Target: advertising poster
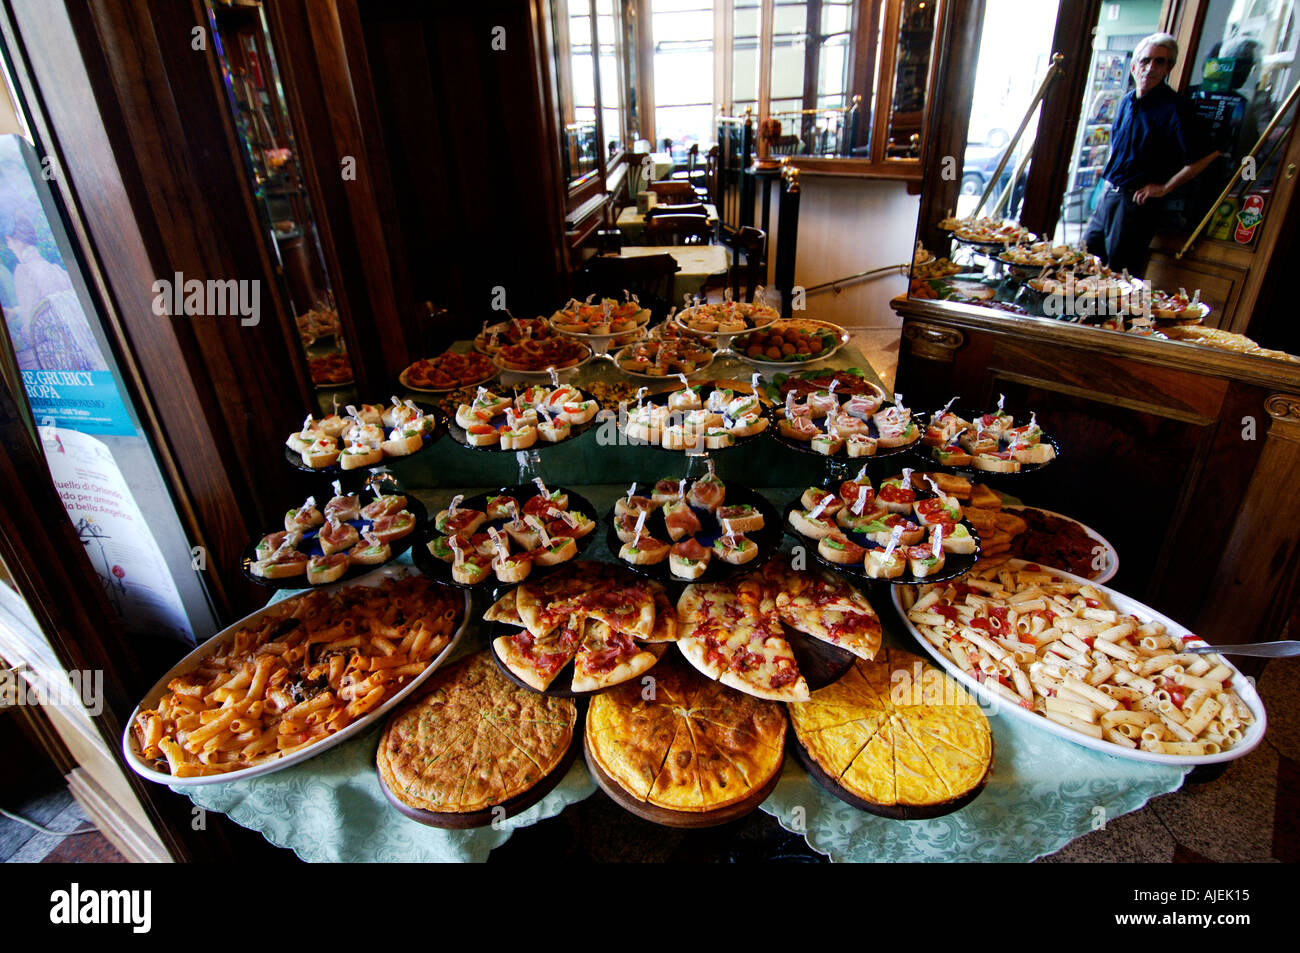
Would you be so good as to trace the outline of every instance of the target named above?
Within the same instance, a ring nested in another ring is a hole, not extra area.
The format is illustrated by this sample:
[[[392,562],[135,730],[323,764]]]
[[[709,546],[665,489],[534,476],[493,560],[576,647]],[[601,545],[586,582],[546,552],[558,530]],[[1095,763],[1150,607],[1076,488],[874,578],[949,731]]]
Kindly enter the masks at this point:
[[[156,631],[166,631],[188,641],[189,625],[181,599],[161,551],[108,447],[93,437],[69,429],[41,427],[41,434],[50,473],[71,521],[76,528],[110,603],[133,628],[144,624]]]
[[[87,434],[133,435],[135,428],[77,294],[43,208],[37,196],[23,151],[32,149],[19,135],[0,135],[0,302],[34,418],[41,425],[74,428]]]

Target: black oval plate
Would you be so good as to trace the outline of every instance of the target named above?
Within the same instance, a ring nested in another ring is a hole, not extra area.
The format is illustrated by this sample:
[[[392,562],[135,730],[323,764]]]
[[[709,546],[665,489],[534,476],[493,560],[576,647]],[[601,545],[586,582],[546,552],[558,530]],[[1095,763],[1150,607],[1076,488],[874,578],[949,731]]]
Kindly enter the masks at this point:
[[[603,408],[599,401],[587,391],[577,388],[585,400],[595,401],[597,405],[597,413],[587,423],[572,426],[569,437],[557,443],[553,443],[543,440],[539,435],[537,441],[530,447],[524,450],[506,449],[497,444],[481,446],[471,445],[466,430],[455,421],[454,414],[449,414],[447,420],[447,430],[453,439],[463,446],[476,451],[496,453],[511,453],[539,451],[570,442],[594,426],[600,419]],[[503,413],[492,419],[491,424],[498,427],[506,422]],[[514,391],[517,397],[519,388],[515,387]]]
[[[960,522],[976,540],[976,550],[974,554],[963,555],[946,553],[943,569],[938,573],[921,578],[915,577],[908,568],[901,576],[890,579],[869,577],[862,563],[840,564],[824,558],[818,548],[818,540],[801,535],[789,522],[789,515],[793,510],[804,508],[800,499],[795,499],[782,510],[783,527],[790,536],[808,547],[809,553],[821,565],[858,583],[888,583],[894,585],[914,585],[946,581],[962,575],[971,569],[980,556],[980,545],[973,527],[964,519]],[[848,538],[869,550],[874,549],[882,550],[886,548],[871,541],[861,534],[844,531]],[[918,494],[918,498],[924,499],[925,495]]]
[[[702,447],[694,450],[674,449],[665,448],[660,444],[628,437],[625,431],[620,427],[620,439],[625,440],[629,446],[648,447],[667,453],[678,455],[693,453],[699,455],[716,453],[734,449],[760,439],[766,434],[775,430],[775,421],[770,400],[759,392],[760,414],[768,422],[762,431],[748,436],[735,438],[731,447],[706,449]],[[647,402],[663,406],[667,405],[669,395],[682,389],[679,381],[647,395]],[[697,389],[702,401],[706,402],[709,396],[717,387],[717,382],[713,381],[691,382],[692,389]],[[729,383],[740,383],[746,388],[743,393],[753,392],[745,382],[738,381]]]
[[[765,526],[760,530],[742,534],[757,545],[757,556],[743,564],[730,564],[713,555],[703,574],[693,580],[672,575],[668,557],[655,565],[635,565],[618,558],[618,564],[638,574],[663,583],[687,584],[724,581],[753,571],[764,563],[779,547],[781,539],[780,516],[774,505],[752,489],[734,484],[727,484],[724,505],[752,505],[764,516]],[[703,508],[691,507],[701,522],[702,530],[693,537],[708,549],[724,532],[715,516]],[[660,541],[672,541],[667,532],[661,505],[646,518],[645,530]],[[606,544],[616,559],[622,546],[615,529],[615,513],[613,508],[604,516],[607,525]]]
[[[916,456],[926,462],[926,470],[932,467],[948,472],[957,473],[983,481],[996,480],[1000,478],[1014,478],[1038,472],[1054,463],[1060,458],[1061,452],[1060,447],[1055,438],[1044,431],[1041,441],[1051,445],[1056,453],[1053,459],[1041,464],[1021,464],[1019,471],[1007,472],[982,470],[972,466],[941,465],[933,455],[933,448],[919,443],[912,445],[916,451]],[[967,421],[982,415],[967,413],[964,407],[950,411]],[[928,423],[938,411],[935,411],[925,417]],[[921,428],[924,437],[925,428]]]
[[[918,429],[917,439],[909,444],[883,450],[878,450],[876,454],[862,457],[849,457],[847,451],[843,449],[832,455],[823,454],[811,448],[811,441],[801,441],[784,436],[779,430],[775,408],[772,415],[772,435],[775,440],[784,446],[802,453],[824,460],[832,460],[860,465],[875,460],[884,460],[904,455],[912,451],[918,446],[924,431],[914,414],[913,419]],[[869,435],[878,436],[879,430],[873,420],[868,422]],[[881,406],[880,410],[896,405],[891,401],[885,401]]]
[[[344,582],[367,574],[397,558],[408,550],[424,532],[424,524],[427,519],[427,510],[422,502],[410,494],[403,493],[407,498],[407,508],[416,518],[416,525],[413,531],[390,545],[392,555],[385,564],[351,565],[336,582]],[[259,576],[251,572],[251,566],[254,561],[257,543],[266,535],[284,530],[281,526],[251,540],[241,553],[241,567],[245,578],[261,586],[276,589],[305,589],[320,588],[308,582],[306,574],[283,578],[272,579]],[[297,549],[310,555],[322,555],[322,550],[317,539],[319,527],[305,536]],[[359,530],[371,526],[371,521],[363,519],[347,521]],[[375,498],[373,493],[363,498],[362,507]]]
[[[422,447],[414,453],[402,456],[385,456],[377,463],[349,470],[345,470],[337,463],[328,467],[314,468],[306,464],[301,454],[293,450],[287,444],[283,446],[283,455],[286,462],[295,469],[308,474],[317,475],[331,479],[346,478],[366,473],[373,468],[412,458],[426,452],[428,448],[443,436],[447,429],[447,418],[443,413],[431,404],[415,402],[425,415],[433,417],[436,424],[432,433],[424,435]]]
[[[418,544],[412,547],[413,562],[423,573],[448,584],[462,588],[472,588],[501,585],[494,574],[487,575],[479,583],[463,583],[455,581],[452,574],[451,564],[439,559],[430,552],[428,545],[434,538],[444,535],[436,530],[431,517],[419,535]],[[540,494],[535,485],[530,483],[510,486],[478,494],[462,501],[461,508],[484,511],[489,497],[504,495],[515,497],[522,509],[524,502]],[[571,560],[545,567],[534,565],[525,581],[541,577],[569,564],[581,556],[597,533],[599,528],[575,540],[578,552]],[[581,512],[594,522],[599,520],[597,512],[587,499],[565,487],[547,486],[552,491],[561,490],[569,496],[569,511]],[[493,520],[485,523],[479,531],[484,533],[489,525],[499,528],[509,521]]]

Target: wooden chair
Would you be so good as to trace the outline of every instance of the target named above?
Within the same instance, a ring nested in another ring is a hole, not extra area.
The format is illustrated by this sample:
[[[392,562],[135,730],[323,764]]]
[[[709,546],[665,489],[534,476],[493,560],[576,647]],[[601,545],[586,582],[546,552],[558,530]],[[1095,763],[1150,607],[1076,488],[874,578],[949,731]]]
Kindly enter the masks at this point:
[[[801,142],[799,137],[794,135],[778,136],[770,140],[769,151],[771,155],[779,155],[786,156],[799,154]]]
[[[734,300],[752,301],[756,286],[764,281],[767,235],[762,229],[747,226],[740,229],[733,238],[731,244],[734,250],[731,278],[733,296]],[[745,286],[744,295],[741,294],[742,272]],[[744,256],[743,272],[739,259]]]
[[[593,294],[621,299],[625,290],[637,295],[642,305],[652,312],[652,321],[662,320],[674,305],[673,299],[674,277],[681,267],[670,253],[639,257],[621,257],[599,256],[590,259],[584,271],[578,275],[579,296]]]
[[[706,156],[702,180],[692,183],[695,187],[697,194],[702,202],[717,205],[719,146],[713,145]]]
[[[650,183],[649,190],[655,192],[658,197],[659,204],[674,205],[698,203],[698,198],[693,187],[687,182],[682,182],[667,180],[662,180]]]
[[[644,240],[647,245],[712,244],[715,236],[713,227],[704,215],[661,214],[647,220],[644,230]]]

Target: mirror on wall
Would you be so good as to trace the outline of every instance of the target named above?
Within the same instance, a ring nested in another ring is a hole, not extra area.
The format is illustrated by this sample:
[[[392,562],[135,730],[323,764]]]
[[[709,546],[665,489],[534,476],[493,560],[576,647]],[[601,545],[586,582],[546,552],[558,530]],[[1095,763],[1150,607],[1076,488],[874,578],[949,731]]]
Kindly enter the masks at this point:
[[[283,276],[285,296],[293,311],[304,356],[313,385],[319,390],[321,407],[332,406],[332,396],[337,392],[346,401],[354,376],[300,165],[300,160],[265,12],[260,4],[227,5],[209,0],[208,13],[222,74],[258,212]]]

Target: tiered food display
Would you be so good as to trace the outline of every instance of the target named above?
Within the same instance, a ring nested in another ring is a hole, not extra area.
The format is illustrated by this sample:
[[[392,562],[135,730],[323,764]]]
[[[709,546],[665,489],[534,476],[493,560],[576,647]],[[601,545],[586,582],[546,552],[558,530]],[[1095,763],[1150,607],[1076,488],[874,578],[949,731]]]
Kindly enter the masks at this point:
[[[462,387],[476,386],[492,379],[498,372],[496,366],[488,356],[474,352],[463,354],[448,351],[433,358],[417,361],[405,369],[399,376],[399,383],[411,390],[425,392],[446,392]]]
[[[432,521],[431,537],[416,553],[416,562],[424,571],[459,585],[474,586],[494,582],[513,584],[575,559],[588,543],[596,524],[596,512],[584,498],[563,488],[549,489],[539,477],[532,486],[521,484],[467,499],[458,495]]]
[[[364,404],[359,408],[348,404],[345,417],[336,412],[320,418],[310,415],[305,418],[301,429],[290,434],[286,441],[286,456],[290,463],[300,468],[329,473],[374,467],[389,458],[410,456],[431,444],[442,432],[440,419],[434,409],[420,407],[412,401],[403,401],[394,396],[390,406]]]
[[[628,295],[626,301],[620,302],[612,298],[605,298],[594,304],[589,297],[585,303],[572,299],[550,317],[550,323],[553,328],[565,334],[602,336],[627,334],[645,326],[651,317],[650,312],[641,306],[634,295]]]
[[[978,543],[959,500],[932,480],[925,491],[915,489],[910,469],[882,481],[877,491],[862,468],[852,479],[832,482],[825,487],[810,487],[786,508],[786,522],[799,539],[816,542],[817,557],[830,566],[865,581],[882,580],[897,584],[929,577],[949,578],[970,569],[978,553]]]
[[[463,445],[480,449],[514,452],[562,442],[584,431],[594,420],[600,408],[598,402],[579,389],[565,385],[558,386],[532,385],[508,397],[480,387],[471,401],[459,403],[454,415],[455,426],[450,428],[453,438]]]
[[[1017,222],[986,217],[961,219],[950,215],[938,223],[938,228],[952,233],[953,237],[959,241],[980,245],[1001,245],[1006,246],[1035,241],[1036,235]]]
[[[851,458],[885,456],[900,452],[920,439],[922,432],[898,394],[894,403],[886,403],[880,396],[856,394],[843,399],[836,391],[837,382],[832,379],[826,391],[814,391],[801,402],[793,389],[786,391],[784,404],[775,410],[777,439],[793,448],[828,456],[841,456]]]
[[[677,620],[664,588],[605,563],[578,562],[541,581],[530,581],[504,594],[484,615],[485,620],[516,630],[496,637],[491,644],[495,659],[511,676],[534,691],[582,694],[604,690],[639,676],[656,664],[666,643],[677,639]],[[557,679],[572,663],[572,677],[557,686]]]
[[[274,530],[248,546],[244,559],[245,574],[254,581],[279,588],[322,585],[362,575],[405,552],[426,511],[419,501],[401,494],[343,493],[337,480],[333,497],[320,509],[314,497],[308,497],[303,505],[286,511],[283,530]]]
[[[631,443],[658,445],[667,450],[692,451],[728,449],[749,438],[759,436],[768,426],[767,412],[762,397],[750,386],[723,387],[711,382],[692,384],[681,375],[683,385],[680,389],[662,392],[646,400],[644,392],[639,392],[636,405],[620,416],[619,427]]]
[[[949,410],[956,399],[932,415],[921,439],[923,445],[929,447],[932,458],[940,466],[971,472],[998,473],[1016,473],[1040,469],[1057,458],[1056,444],[1038,425],[1035,414],[1020,425],[1003,408],[1004,399],[1000,396],[995,411],[964,417]]]
[[[675,320],[678,326],[693,333],[707,335],[733,335],[764,327],[780,319],[779,311],[767,305],[727,300],[721,303],[698,303],[677,313]]]
[[[734,486],[729,489],[715,473],[712,461],[708,460],[708,474],[693,481],[666,478],[655,483],[649,496],[636,494],[636,483],[617,501],[610,515],[610,548],[636,571],[663,579],[692,580],[734,575],[738,567],[760,564],[774,549],[781,535],[774,510],[766,500],[750,489]]]
[[[828,322],[804,318],[774,322],[761,329],[734,338],[730,345],[737,355],[749,363],[764,367],[787,367],[815,362],[833,356],[847,341],[849,336],[843,328]]]

